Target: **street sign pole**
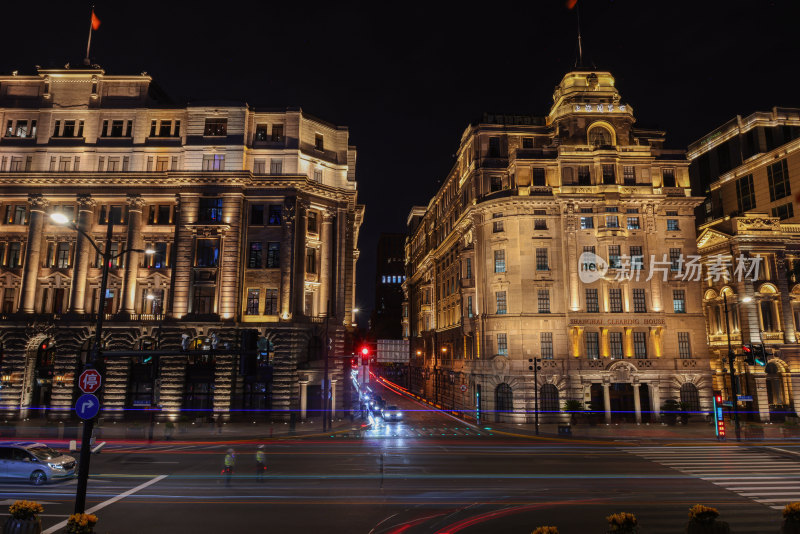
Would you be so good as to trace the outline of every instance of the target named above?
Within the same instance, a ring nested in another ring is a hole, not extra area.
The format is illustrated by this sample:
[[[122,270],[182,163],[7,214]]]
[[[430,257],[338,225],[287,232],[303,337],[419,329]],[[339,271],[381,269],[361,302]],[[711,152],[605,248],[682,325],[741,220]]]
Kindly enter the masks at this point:
[[[108,280],[109,266],[111,259],[111,248],[113,233],[113,217],[109,212],[108,221],[100,290],[94,344],[83,370],[93,369],[100,354],[102,339],[102,330],[105,311],[104,306]],[[85,508],[91,453],[90,446],[95,417],[92,417],[84,421],[78,469],[78,478],[75,501],[74,514],[84,513]]]

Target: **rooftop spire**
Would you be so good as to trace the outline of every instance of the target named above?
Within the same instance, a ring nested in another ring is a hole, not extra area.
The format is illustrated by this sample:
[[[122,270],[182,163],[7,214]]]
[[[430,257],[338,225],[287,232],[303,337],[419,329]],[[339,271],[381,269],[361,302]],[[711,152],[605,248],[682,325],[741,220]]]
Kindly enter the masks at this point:
[[[576,2],[573,4],[576,8],[577,32],[577,56],[575,66],[577,68],[583,68],[582,45],[582,39],[580,23],[580,8],[578,2]]]

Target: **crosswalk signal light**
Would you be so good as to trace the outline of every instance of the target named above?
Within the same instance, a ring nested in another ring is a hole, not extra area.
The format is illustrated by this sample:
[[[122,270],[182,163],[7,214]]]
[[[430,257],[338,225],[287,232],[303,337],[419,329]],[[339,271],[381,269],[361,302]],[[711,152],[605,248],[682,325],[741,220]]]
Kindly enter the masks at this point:
[[[364,346],[365,347],[362,347],[360,351],[362,356],[363,361],[368,361],[370,353],[370,349],[368,347]]]
[[[755,365],[755,359],[754,346],[751,344],[743,344],[742,349],[744,357],[745,362],[749,365]]]
[[[767,361],[766,356],[765,348],[763,344],[757,344],[753,346],[753,364],[763,367],[766,366]]]

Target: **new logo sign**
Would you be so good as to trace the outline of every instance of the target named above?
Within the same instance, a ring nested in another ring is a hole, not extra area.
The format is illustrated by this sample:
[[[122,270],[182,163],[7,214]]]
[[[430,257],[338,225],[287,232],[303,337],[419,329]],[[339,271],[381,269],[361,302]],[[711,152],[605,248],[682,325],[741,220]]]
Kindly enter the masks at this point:
[[[590,284],[604,277],[608,269],[609,265],[603,258],[592,252],[583,252],[579,258],[579,279],[585,284]]]

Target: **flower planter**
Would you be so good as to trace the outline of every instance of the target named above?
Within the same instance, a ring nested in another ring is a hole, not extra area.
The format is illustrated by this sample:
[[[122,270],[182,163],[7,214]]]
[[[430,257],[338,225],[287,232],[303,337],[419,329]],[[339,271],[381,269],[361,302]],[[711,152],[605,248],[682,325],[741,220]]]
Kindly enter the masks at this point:
[[[41,534],[42,530],[40,518],[32,519],[17,519],[9,517],[3,528],[3,534]]]
[[[723,521],[710,520],[712,521],[691,521],[687,524],[686,533],[689,534],[730,534],[730,527],[728,523]]]

